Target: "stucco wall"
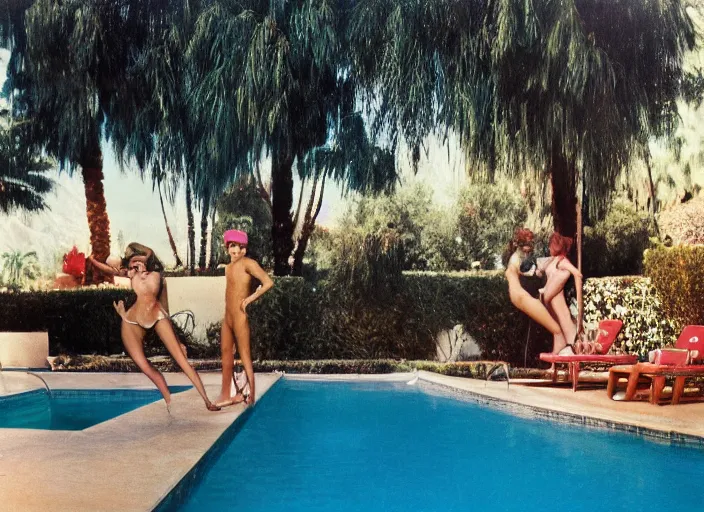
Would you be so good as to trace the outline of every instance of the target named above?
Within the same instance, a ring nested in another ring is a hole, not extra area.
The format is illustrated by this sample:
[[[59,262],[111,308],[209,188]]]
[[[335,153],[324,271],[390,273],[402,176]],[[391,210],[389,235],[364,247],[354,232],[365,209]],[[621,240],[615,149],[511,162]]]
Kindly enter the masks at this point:
[[[195,324],[194,335],[196,339],[205,337],[205,331],[207,326],[212,323],[221,321],[224,314],[226,281],[224,275],[215,277],[172,277],[166,278],[166,290],[168,309],[171,315],[184,310],[190,310],[195,315]]]

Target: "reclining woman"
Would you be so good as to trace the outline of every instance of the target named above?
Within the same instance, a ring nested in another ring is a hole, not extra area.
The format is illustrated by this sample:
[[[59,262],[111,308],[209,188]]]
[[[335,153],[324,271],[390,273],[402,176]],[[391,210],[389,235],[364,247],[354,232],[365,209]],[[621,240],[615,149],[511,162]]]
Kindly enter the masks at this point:
[[[569,252],[573,242],[572,238],[566,237],[554,231],[549,240],[549,247],[550,257],[539,260],[537,271],[546,275],[547,279],[545,287],[540,290],[541,300],[555,320],[559,323],[561,330],[561,335],[554,335],[553,353],[566,354],[580,352],[582,350],[575,350],[575,342],[578,335],[582,330],[582,310],[578,312],[577,323],[575,325],[564,295],[564,288],[570,276],[574,277],[577,299],[577,303],[582,307],[582,275],[576,267],[566,257]]]
[[[146,376],[158,387],[170,411],[171,395],[164,377],[147,359],[144,352],[143,342],[146,331],[153,328],[170,354],[197,389],[209,411],[217,411],[221,409],[210,402],[207,396],[202,382],[198,374],[189,363],[176,336],[168,314],[160,302],[163,289],[162,264],[149,247],[136,243],[130,243],[127,248],[119,269],[96,260],[92,255],[88,258],[94,267],[105,273],[130,277],[131,285],[137,296],[135,304],[126,310],[123,300],[113,304],[115,309],[122,319],[121,332],[123,344],[128,354]]]
[[[519,275],[534,275],[536,266],[531,257],[533,251],[534,235],[529,229],[520,228],[515,231],[513,239],[509,243],[507,252],[510,256],[506,265],[505,275],[508,281],[509,297],[513,305],[549,331],[556,338],[563,335],[559,324],[542,302],[534,297],[521,286]]]

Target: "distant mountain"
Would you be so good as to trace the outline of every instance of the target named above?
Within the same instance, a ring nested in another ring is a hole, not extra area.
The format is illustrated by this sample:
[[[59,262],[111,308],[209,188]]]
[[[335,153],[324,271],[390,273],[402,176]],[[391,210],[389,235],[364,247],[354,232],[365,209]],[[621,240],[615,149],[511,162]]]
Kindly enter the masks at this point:
[[[46,269],[51,269],[58,265],[61,256],[75,245],[83,252],[89,252],[90,248],[89,243],[90,237],[86,217],[86,206],[84,194],[80,180],[73,180],[64,175],[57,175],[55,191],[46,197],[50,209],[41,212],[31,214],[23,212],[0,216],[0,253],[18,250],[23,252],[36,251],[41,265]]]

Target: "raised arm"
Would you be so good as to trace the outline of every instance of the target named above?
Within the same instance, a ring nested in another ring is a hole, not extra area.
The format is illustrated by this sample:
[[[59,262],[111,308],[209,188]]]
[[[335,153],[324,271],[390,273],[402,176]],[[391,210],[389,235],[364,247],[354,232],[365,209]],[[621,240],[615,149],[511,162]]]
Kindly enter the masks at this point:
[[[92,254],[88,258],[92,266],[93,266],[101,272],[106,274],[115,275],[124,275],[125,273],[124,269],[119,269],[106,264],[94,258]]]

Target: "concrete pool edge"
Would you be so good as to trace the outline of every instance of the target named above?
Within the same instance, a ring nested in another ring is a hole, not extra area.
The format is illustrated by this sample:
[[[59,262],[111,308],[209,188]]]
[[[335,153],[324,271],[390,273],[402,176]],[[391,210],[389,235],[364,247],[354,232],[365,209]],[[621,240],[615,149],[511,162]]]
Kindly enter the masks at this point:
[[[630,422],[606,416],[593,411],[588,414],[566,410],[560,407],[552,407],[531,404],[505,396],[497,396],[496,387],[500,383],[493,382],[489,392],[480,388],[469,389],[466,384],[472,380],[459,377],[450,377],[425,371],[418,371],[419,381],[427,385],[438,386],[447,390],[460,394],[474,402],[507,411],[514,415],[535,417],[552,421],[591,428],[622,432],[643,437],[653,441],[704,448],[704,427],[701,434],[665,428],[640,422]],[[652,406],[648,404],[655,412],[659,406]],[[624,402],[613,402],[623,407]],[[579,402],[575,400],[575,406],[579,408]],[[511,384],[515,388],[521,384]],[[502,382],[503,387],[510,388]]]
[[[173,510],[181,504],[198,481],[200,473],[217,458],[226,445],[236,436],[252,414],[257,404],[266,399],[268,393],[282,378],[283,374],[275,373],[275,380],[266,387],[261,394],[257,393],[257,400],[254,406],[247,407],[235,417],[231,424],[225,428],[209,447],[181,478],[170,484],[161,497],[156,500],[147,510],[153,512],[162,512]]]
[[[243,406],[229,407],[218,413],[206,412],[196,390],[191,389],[173,395],[172,414],[168,414],[162,402],[157,401],[88,428],[77,431],[0,428],[0,493],[3,497],[3,510],[25,512],[37,510],[111,512],[152,510],[210,448],[223,432],[248,408]],[[107,390],[117,387],[124,389],[148,388],[148,379],[142,375],[124,374],[67,375],[49,375],[51,389]],[[260,399],[281,376],[274,373],[257,374],[257,394]],[[220,387],[220,374],[200,373],[210,397],[215,396]],[[164,374],[170,386],[190,383],[183,373]]]

